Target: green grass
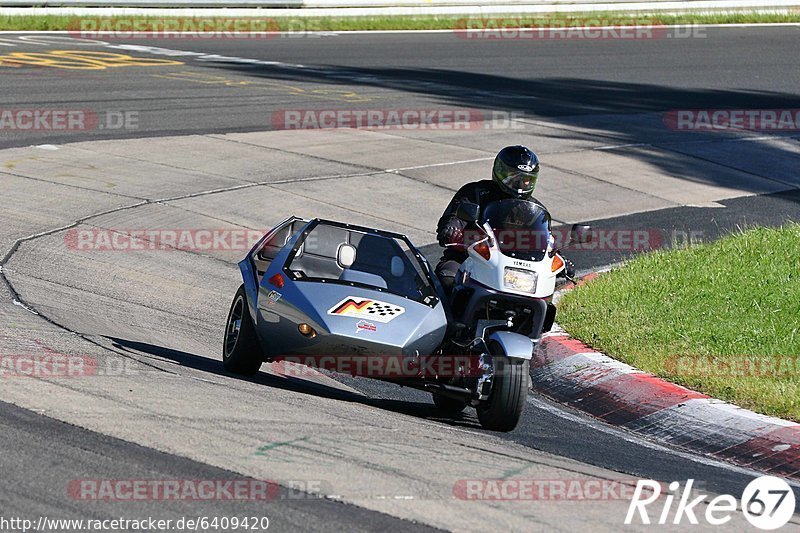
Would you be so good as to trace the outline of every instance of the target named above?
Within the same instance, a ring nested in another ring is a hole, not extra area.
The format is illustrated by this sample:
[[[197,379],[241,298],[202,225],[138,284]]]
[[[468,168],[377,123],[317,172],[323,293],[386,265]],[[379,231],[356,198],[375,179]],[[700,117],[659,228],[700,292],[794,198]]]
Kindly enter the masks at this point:
[[[665,15],[657,14],[648,15],[617,13],[558,13],[550,15],[523,16],[517,15],[500,15],[489,17],[489,21],[506,20],[506,25],[513,26],[512,21],[519,21],[520,25],[528,27],[541,27],[553,22],[571,21],[572,25],[673,24],[708,24],[800,22],[800,12],[783,14],[769,13],[735,12],[736,13]],[[289,17],[269,18],[271,29],[292,30],[344,31],[353,30],[452,29],[465,27],[465,20],[477,21],[479,17],[455,16],[438,17],[434,16],[368,16],[364,17],[331,17],[309,18]],[[48,16],[0,16],[0,30],[8,31],[51,30],[68,30],[76,28],[82,18],[95,19],[100,17]],[[126,21],[164,21],[170,18],[142,17],[111,17]],[[206,17],[212,19],[221,17]]]
[[[567,294],[559,304],[559,322],[570,334],[622,361],[688,387],[763,413],[800,421],[800,225],[793,224],[780,228],[759,228],[737,233],[710,244],[643,255]]]

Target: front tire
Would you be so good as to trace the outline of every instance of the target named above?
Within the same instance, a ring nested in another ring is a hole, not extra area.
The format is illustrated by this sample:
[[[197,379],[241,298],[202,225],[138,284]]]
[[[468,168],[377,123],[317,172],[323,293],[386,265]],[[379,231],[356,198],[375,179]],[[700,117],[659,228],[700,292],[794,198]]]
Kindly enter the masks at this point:
[[[241,285],[234,297],[228,316],[223,347],[223,366],[227,371],[244,376],[253,376],[258,372],[261,366],[261,350],[256,336],[256,332],[249,311],[244,285]]]
[[[481,425],[484,429],[507,432],[512,430],[517,426],[526,402],[529,376],[529,361],[508,358],[499,342],[490,342],[489,350],[493,357],[494,373],[492,390],[488,400],[480,403],[476,408],[478,418]]]

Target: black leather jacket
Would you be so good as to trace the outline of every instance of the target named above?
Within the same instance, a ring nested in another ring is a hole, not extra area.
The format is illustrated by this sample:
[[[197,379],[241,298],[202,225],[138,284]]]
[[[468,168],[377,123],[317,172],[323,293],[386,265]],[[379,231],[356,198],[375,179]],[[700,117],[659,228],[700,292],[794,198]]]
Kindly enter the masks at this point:
[[[510,198],[508,194],[501,190],[499,186],[492,180],[482,180],[464,185],[458,190],[446,208],[437,225],[437,237],[439,244],[443,247],[449,242],[448,233],[450,229],[457,229],[463,232],[467,224],[455,216],[459,204],[466,202],[478,204],[481,208],[481,217],[485,207],[493,201]],[[465,252],[451,248],[445,248],[441,261],[453,260],[463,262],[467,256]],[[535,198],[529,200],[539,203]]]

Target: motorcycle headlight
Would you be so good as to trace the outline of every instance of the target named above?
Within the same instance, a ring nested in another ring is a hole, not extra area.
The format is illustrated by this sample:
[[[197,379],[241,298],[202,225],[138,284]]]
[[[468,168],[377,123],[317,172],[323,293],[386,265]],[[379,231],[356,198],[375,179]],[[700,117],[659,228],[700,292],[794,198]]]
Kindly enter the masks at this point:
[[[506,267],[504,270],[504,284],[505,288],[519,291],[532,293],[536,291],[537,279],[538,278],[537,273],[532,271],[521,269]]]

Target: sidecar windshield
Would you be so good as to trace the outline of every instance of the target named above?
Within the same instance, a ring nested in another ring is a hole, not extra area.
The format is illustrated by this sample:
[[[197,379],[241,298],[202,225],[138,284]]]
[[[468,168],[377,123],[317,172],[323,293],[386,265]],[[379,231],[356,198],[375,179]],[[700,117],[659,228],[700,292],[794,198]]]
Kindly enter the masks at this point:
[[[551,240],[550,226],[551,220],[549,213],[542,205],[531,201],[514,199],[506,199],[493,202],[486,207],[482,220],[489,223],[495,235],[502,253],[507,256],[526,260],[539,261],[543,259]]]
[[[296,281],[320,282],[350,285],[388,292],[430,305],[435,305],[437,298],[427,266],[405,236],[388,232],[329,221],[317,220],[310,224],[295,244],[293,251],[284,267],[284,271]]]

